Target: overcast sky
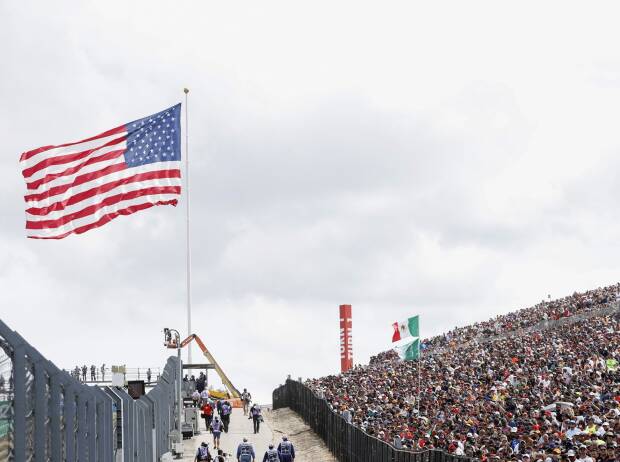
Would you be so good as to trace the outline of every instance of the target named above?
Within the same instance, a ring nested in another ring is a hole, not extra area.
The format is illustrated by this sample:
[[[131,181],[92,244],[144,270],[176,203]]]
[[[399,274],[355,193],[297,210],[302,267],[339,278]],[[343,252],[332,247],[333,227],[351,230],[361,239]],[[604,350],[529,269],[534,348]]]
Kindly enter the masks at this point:
[[[355,362],[367,362],[370,355],[389,348],[392,321],[419,313],[424,336],[534,304],[550,293],[554,297],[619,281],[620,223],[617,203],[620,141],[620,31],[615,3],[489,2],[297,2],[0,2],[0,123],[2,138],[0,165],[0,317],[60,367],[96,363],[160,367],[169,353],[162,348],[162,327],[175,327],[185,332],[185,205],[153,208],[88,233],[58,241],[37,241],[24,238],[24,184],[17,161],[21,152],[43,145],[75,141],[176,104],[189,86],[192,201],[194,327],[239,388],[248,387],[262,403],[287,374],[306,377],[335,373],[339,367],[338,304],[353,304]]]

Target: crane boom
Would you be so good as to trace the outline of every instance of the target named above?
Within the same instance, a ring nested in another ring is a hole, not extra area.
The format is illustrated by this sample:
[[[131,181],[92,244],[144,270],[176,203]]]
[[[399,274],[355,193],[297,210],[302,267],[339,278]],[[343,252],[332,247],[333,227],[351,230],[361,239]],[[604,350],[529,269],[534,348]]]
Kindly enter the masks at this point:
[[[192,334],[182,341],[180,345],[181,348],[187,346],[193,339],[197,343],[203,354],[210,362],[214,365],[215,369],[223,383],[227,388],[230,392],[234,398],[240,398],[241,396],[240,392],[234,386],[202,341],[196,334]]]

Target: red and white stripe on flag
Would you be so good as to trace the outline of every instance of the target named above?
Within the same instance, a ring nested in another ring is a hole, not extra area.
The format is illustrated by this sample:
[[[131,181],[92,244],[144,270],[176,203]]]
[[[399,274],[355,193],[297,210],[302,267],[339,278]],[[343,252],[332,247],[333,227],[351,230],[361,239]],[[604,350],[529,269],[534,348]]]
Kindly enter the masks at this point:
[[[25,197],[27,237],[39,239],[61,239],[73,233],[79,234],[104,225],[120,215],[128,215],[158,205],[176,205],[181,191],[180,154],[180,104],[158,113],[112,129],[95,136],[80,141],[53,146],[45,146],[23,153],[20,162],[27,189]]]

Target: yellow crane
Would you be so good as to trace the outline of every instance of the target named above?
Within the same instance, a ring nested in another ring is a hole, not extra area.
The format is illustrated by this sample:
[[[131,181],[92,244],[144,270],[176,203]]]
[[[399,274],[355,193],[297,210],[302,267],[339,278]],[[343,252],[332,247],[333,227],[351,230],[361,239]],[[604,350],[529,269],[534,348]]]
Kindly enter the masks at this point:
[[[203,354],[214,367],[222,382],[228,390],[232,397],[237,399],[241,398],[241,394],[229,379],[213,356],[199,337],[195,334],[192,334],[182,341],[180,345],[181,348],[186,346],[193,340],[197,343]],[[174,341],[166,345],[170,348],[178,348]]]

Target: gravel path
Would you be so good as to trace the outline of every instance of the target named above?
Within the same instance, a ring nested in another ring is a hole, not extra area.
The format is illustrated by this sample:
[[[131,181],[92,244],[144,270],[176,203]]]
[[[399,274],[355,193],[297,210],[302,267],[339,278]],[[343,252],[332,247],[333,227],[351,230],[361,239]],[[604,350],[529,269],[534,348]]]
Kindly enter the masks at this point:
[[[297,414],[288,408],[283,408],[272,411],[265,411],[263,414],[266,421],[273,433],[274,438],[277,442],[281,441],[282,435],[286,434],[294,445],[296,454],[295,462],[337,462],[324,443]]]

